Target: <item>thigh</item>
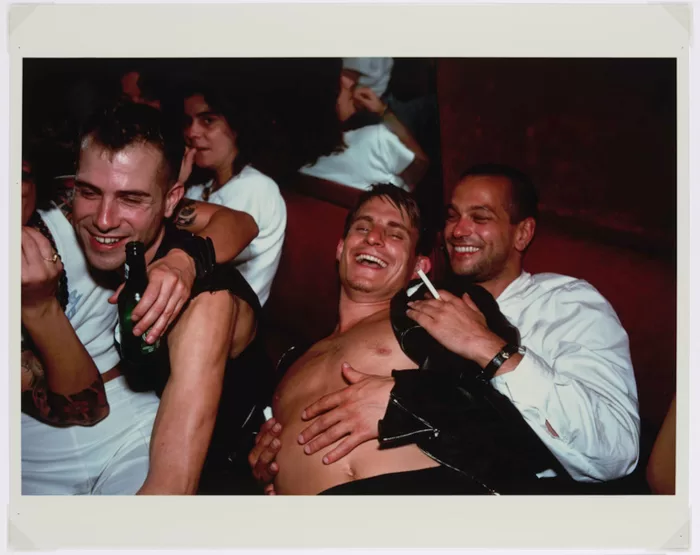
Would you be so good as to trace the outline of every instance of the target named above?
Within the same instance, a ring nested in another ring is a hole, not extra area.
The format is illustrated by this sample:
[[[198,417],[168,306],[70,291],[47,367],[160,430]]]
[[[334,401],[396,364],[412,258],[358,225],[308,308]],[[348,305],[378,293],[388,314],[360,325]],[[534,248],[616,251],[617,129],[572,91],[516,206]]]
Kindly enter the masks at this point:
[[[110,440],[109,458],[106,460],[92,491],[96,495],[131,495],[136,493],[144,483],[149,467],[149,459],[150,439],[159,404],[158,399],[152,392],[137,393],[121,388],[111,396],[109,417],[119,423],[119,428],[114,430]]]

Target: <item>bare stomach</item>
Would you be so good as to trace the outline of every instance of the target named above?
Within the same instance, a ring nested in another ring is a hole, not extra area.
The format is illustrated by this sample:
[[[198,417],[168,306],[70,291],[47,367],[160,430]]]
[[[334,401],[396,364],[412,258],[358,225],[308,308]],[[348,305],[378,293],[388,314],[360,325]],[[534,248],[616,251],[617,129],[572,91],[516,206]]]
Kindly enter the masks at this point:
[[[423,469],[440,465],[427,456],[414,445],[380,450],[378,440],[370,440],[360,445],[343,458],[329,465],[323,463],[321,459],[343,441],[342,439],[312,455],[307,455],[297,440],[299,433],[311,423],[300,420],[300,416],[304,408],[318,398],[308,398],[302,403],[295,403],[295,407],[284,407],[277,418],[284,428],[280,436],[281,448],[277,456],[279,471],[275,481],[275,489],[277,494],[298,495],[314,495],[337,485],[382,474]]]

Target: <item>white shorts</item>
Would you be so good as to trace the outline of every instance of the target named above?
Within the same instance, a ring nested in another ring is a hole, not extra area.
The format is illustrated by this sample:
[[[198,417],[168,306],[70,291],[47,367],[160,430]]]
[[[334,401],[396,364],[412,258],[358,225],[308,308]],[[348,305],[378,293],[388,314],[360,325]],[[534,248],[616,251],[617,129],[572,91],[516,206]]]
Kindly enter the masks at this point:
[[[59,428],[45,424],[23,413],[21,442],[22,450],[21,470],[23,495],[130,495],[136,493],[144,482],[148,471],[150,438],[160,399],[153,393],[135,393],[128,388],[124,377],[120,376],[104,385],[111,412],[106,419],[91,427],[75,426]]]

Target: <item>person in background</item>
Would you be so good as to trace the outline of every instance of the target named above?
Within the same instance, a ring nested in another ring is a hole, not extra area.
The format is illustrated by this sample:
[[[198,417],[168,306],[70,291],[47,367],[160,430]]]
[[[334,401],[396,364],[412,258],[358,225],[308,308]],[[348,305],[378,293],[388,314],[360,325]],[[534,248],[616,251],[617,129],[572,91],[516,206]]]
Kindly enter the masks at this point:
[[[427,155],[409,131],[370,87],[358,87],[360,72],[346,68],[341,71],[341,86],[336,106],[337,116],[345,125],[344,140],[346,147],[340,152],[321,157],[313,164],[302,167],[299,171],[304,174],[360,189],[367,190],[375,183],[390,183],[409,191],[413,191],[427,171],[429,164]]]
[[[187,199],[214,203],[245,212],[252,216],[258,226],[258,235],[252,242],[236,259],[237,267],[256,293],[262,306],[266,303],[280,261],[286,226],[286,206],[275,181],[255,168],[251,162],[254,158],[257,145],[254,132],[244,119],[245,108],[226,92],[224,87],[218,88],[214,85],[191,84],[184,93],[184,134],[187,145],[195,151],[194,162],[196,166],[209,172],[211,176],[207,182],[190,186],[185,193]]]

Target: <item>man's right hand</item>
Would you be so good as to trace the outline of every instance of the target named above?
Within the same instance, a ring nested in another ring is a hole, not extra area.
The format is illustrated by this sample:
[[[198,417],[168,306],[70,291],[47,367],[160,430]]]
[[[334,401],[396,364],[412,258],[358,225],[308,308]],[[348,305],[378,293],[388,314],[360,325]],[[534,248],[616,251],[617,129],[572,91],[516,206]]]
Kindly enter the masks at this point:
[[[22,227],[21,291],[21,303],[23,314],[30,312],[37,315],[48,305],[56,302],[56,294],[60,274],[64,266],[58,257],[53,261],[55,254],[49,241],[38,231],[30,227]]]
[[[251,467],[254,478],[264,487],[265,494],[270,495],[275,495],[273,480],[279,470],[279,466],[274,460],[281,447],[281,443],[278,438],[283,427],[272,417],[262,425],[255,439],[255,446],[248,455],[248,462]]]

